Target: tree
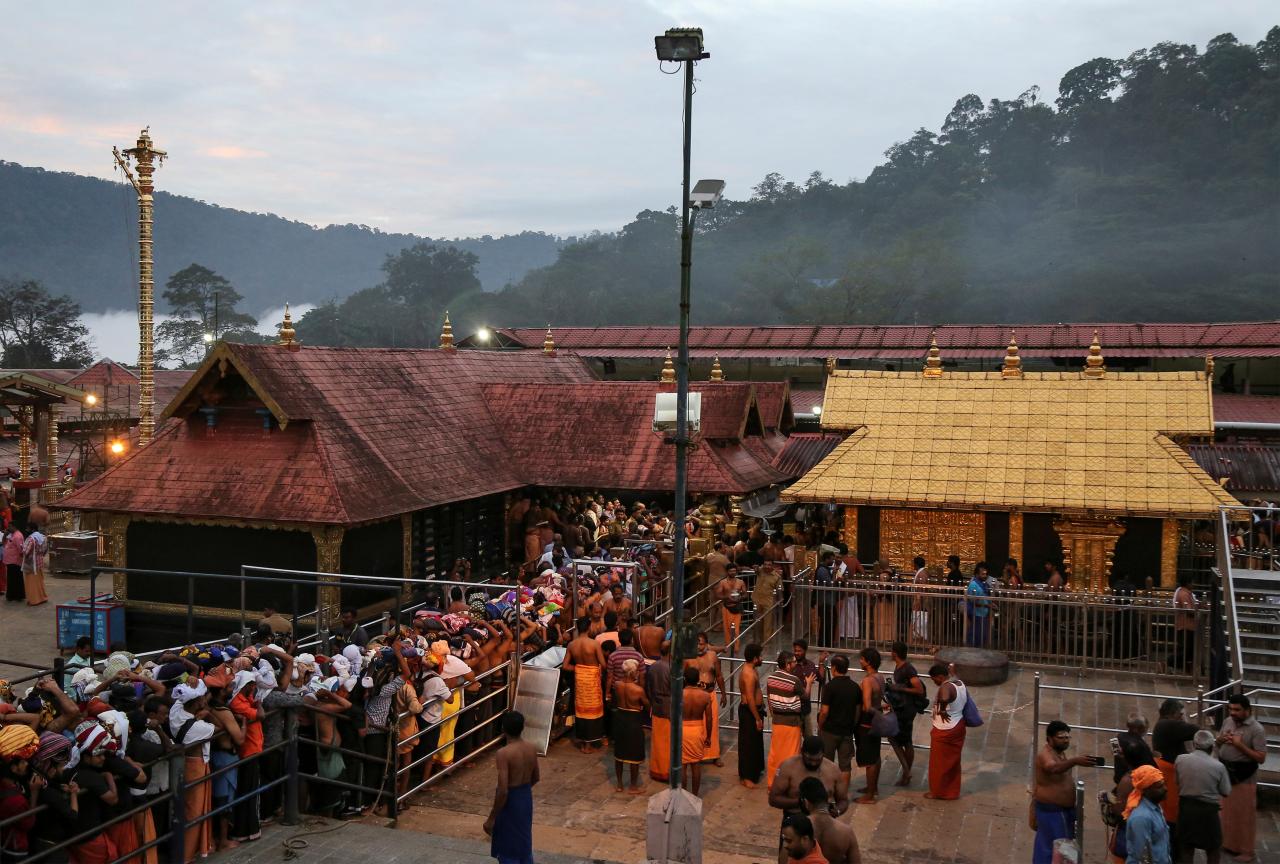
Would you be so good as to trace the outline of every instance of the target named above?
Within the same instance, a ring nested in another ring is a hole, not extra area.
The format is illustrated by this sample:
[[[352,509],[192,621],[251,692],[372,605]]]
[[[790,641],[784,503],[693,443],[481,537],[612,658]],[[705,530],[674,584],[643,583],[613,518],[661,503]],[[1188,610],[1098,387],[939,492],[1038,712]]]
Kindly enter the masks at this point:
[[[251,315],[237,311],[236,305],[244,298],[226,279],[202,265],[194,263],[169,277],[161,297],[169,304],[171,317],[157,326],[157,338],[162,348],[156,352],[158,362],[176,362],[186,364],[198,361],[207,349],[205,334],[237,341],[255,341],[257,320]]]
[[[88,338],[88,331],[81,320],[81,307],[68,296],[52,296],[35,280],[0,282],[0,346],[3,350],[3,365],[8,368],[80,368],[92,362],[92,351]]]

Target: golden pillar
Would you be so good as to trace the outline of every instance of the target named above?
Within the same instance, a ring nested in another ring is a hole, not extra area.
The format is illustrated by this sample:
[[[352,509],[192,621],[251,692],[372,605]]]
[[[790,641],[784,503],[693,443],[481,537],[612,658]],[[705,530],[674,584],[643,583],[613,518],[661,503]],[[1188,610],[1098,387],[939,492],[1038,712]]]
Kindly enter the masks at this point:
[[[112,513],[104,515],[100,521],[99,531],[98,558],[101,566],[127,568],[127,532],[130,522],[129,515]],[[112,572],[112,593],[114,600],[121,601],[127,600],[127,575],[122,572]]]
[[[47,482],[52,484],[59,482],[59,467],[58,450],[59,446],[58,419],[57,405],[50,405],[48,409],[48,419],[46,453],[45,476]]]
[[[316,571],[321,574],[318,578],[320,584],[317,594],[317,613],[319,625],[323,628],[331,628],[337,624],[341,606],[341,597],[337,574],[341,571],[341,551],[344,529],[340,526],[327,525],[319,528],[313,528],[311,532],[316,548]],[[322,574],[335,574],[330,577]]]
[[[730,519],[735,528],[744,516],[741,506],[744,500],[744,496],[738,495],[728,495],[729,505],[729,513]]]
[[[841,533],[842,542],[848,547],[851,556],[857,559],[858,555],[858,508],[852,505],[843,507],[843,525]]]
[[[402,580],[403,578],[401,597],[406,600],[410,597],[413,587],[411,581],[413,577],[413,523],[412,514],[406,513],[401,515],[402,544]]]
[[[1170,587],[1176,584],[1177,576],[1177,564],[1180,534],[1180,525],[1179,520],[1172,518],[1166,518],[1162,521],[1160,583],[1161,587]]]
[[[713,495],[704,498],[698,509],[700,533],[703,539],[709,543],[714,540],[716,533],[716,516],[718,508],[718,501]]]
[[[137,192],[139,205],[139,416],[139,447],[150,443],[154,433],[154,292],[152,219],[154,186],[152,176],[156,168],[167,156],[166,152],[153,148],[147,127],[140,132],[135,147],[121,152],[113,147],[113,154],[117,163]],[[129,168],[128,157],[133,159],[137,176]]]
[[[1065,517],[1054,520],[1053,527],[1063,542],[1064,566],[1077,589],[1094,594],[1106,593],[1109,589],[1109,581],[1116,544],[1125,531],[1125,524],[1113,519]]]
[[[28,406],[22,406],[18,408],[17,418],[19,430],[18,465],[19,478],[23,480],[29,479],[31,474],[32,454],[32,433],[34,424],[32,407]]]
[[[1023,513],[1010,513],[1009,522],[1009,557],[1015,559],[1019,562],[1019,569],[1026,579],[1026,563],[1023,559]],[[1000,562],[992,562],[993,571]]]

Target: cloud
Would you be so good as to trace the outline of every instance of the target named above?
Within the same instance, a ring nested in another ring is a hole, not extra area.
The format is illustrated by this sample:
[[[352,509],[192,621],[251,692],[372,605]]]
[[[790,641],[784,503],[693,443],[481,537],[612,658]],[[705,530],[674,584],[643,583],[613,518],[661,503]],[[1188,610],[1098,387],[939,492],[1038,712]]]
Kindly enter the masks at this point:
[[[1033,5],[1009,0],[948,3],[932,0],[633,0],[629,2],[496,0],[464,4],[310,4],[301,16],[296,5],[227,0],[196,14],[179,4],[149,10],[145,63],[138,61],[136,22],[112,5],[21,4],[7,10],[6,31],[25,35],[8,41],[0,81],[0,157],[20,163],[111,177],[110,145],[129,145],[144,124],[170,157],[157,179],[164,191],[317,224],[349,221],[441,237],[541,229],[562,232],[617,228],[641,210],[677,203],[680,168],[681,77],[660,74],[651,37],[671,26],[701,24],[712,58],[697,67],[693,164],[695,176],[724,176],[731,196],[743,196],[771,170],[799,180],[816,168],[839,180],[868,175],[886,148],[921,126],[935,127],[964,93],[1011,99],[1034,83],[1050,101],[1063,72],[1096,56],[1120,57],[1167,39],[1199,44],[1226,30],[1254,43],[1275,23],[1274,7],[1251,0],[1173,4],[1161,0],[1049,0]]]

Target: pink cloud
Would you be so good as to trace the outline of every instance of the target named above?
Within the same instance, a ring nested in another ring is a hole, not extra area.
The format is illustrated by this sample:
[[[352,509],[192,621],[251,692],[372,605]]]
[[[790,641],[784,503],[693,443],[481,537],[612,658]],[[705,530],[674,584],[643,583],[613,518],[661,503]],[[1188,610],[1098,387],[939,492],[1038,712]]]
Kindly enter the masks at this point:
[[[264,158],[268,155],[265,151],[233,145],[218,145],[202,148],[201,153],[213,158],[229,160],[239,160]]]

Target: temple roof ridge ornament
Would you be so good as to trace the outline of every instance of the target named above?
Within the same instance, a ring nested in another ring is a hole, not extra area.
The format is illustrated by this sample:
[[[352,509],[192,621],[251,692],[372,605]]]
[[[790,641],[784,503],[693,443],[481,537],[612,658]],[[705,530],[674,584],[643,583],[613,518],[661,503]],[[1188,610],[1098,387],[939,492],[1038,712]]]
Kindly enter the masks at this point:
[[[715,382],[721,382],[725,380],[725,376],[722,368],[720,362],[718,355],[716,355],[710,373],[710,381]]]
[[[554,356],[556,352],[555,344],[550,324],[548,323],[542,349],[543,354],[550,356]]]
[[[669,346],[666,351],[665,359],[660,378],[661,383],[670,384],[675,382],[675,371],[672,359],[671,350]]]
[[[1004,359],[1001,374],[1003,378],[1023,378],[1023,372],[1016,339],[1016,332],[1011,330],[1010,342],[1006,350],[1006,355]]]
[[[927,378],[934,378],[941,377],[943,373],[942,363],[935,333],[931,335],[931,342],[927,357],[923,369],[923,375]]]
[[[1083,373],[1085,377],[1094,378],[1105,377],[1106,369],[1099,340],[1099,331],[1095,329],[1092,341],[1089,348]]]
[[[283,315],[283,319],[278,328],[278,345],[293,351],[299,350],[301,346],[300,342],[296,337],[296,332],[293,326],[289,304],[286,302]]]
[[[454,341],[452,326],[447,309],[444,314],[444,318],[438,346],[441,350],[450,351],[457,350]]]

